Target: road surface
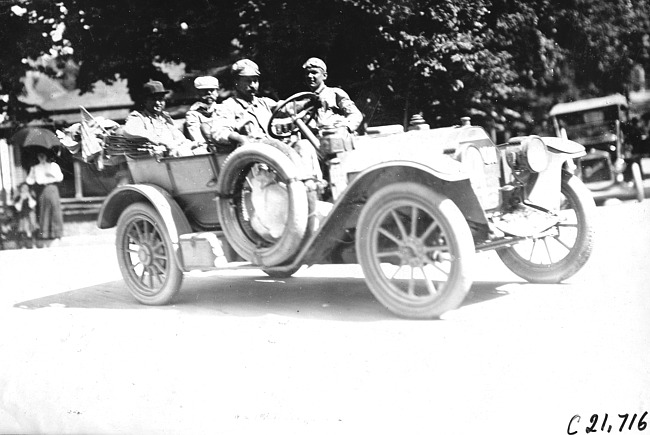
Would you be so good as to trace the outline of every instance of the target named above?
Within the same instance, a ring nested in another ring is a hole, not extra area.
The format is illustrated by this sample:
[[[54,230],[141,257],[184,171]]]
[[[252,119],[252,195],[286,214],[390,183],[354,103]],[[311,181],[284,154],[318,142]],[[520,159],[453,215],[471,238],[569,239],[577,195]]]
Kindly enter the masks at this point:
[[[148,307],[134,303],[120,278],[113,245],[105,244],[0,252],[0,433],[84,433],[193,434],[308,433],[543,434],[584,433],[593,421],[596,429],[618,433],[625,414],[630,414],[623,431],[638,434],[642,414],[650,408],[650,201],[598,208],[598,245],[584,269],[563,285],[529,285],[508,271],[493,253],[481,253],[472,290],[461,308],[436,321],[413,321],[394,317],[369,294],[357,266],[320,266],[301,270],[290,280],[275,280],[257,271],[194,274],[187,276],[177,304],[163,307]],[[627,427],[636,413],[632,431]]]

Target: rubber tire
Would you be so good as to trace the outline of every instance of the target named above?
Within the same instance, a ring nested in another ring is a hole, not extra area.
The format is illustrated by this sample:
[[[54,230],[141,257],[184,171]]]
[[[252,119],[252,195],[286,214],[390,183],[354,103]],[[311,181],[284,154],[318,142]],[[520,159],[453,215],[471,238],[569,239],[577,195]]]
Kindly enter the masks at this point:
[[[631,166],[631,172],[633,177],[633,181],[634,187],[636,191],[636,198],[638,202],[642,202],[645,198],[645,194],[641,169],[639,163],[635,162]]]
[[[183,274],[178,265],[173,251],[174,247],[170,238],[169,233],[161,216],[151,205],[141,202],[137,202],[128,206],[120,216],[118,220],[116,234],[116,247],[118,262],[122,275],[129,290],[136,300],[143,304],[150,305],[164,305],[170,302],[177,294],[182,284]],[[137,279],[137,275],[133,269],[133,264],[128,257],[128,231],[135,224],[146,222],[159,242],[162,242],[163,253],[158,255],[158,265],[162,264],[165,271],[162,285],[153,291],[149,291],[145,285]]]
[[[303,266],[301,265],[298,266],[293,268],[287,271],[282,271],[270,269],[263,269],[263,272],[269,276],[270,277],[278,279],[285,279],[290,278]]]
[[[456,205],[448,198],[421,184],[409,182],[403,182],[385,186],[376,191],[364,205],[358,220],[356,244],[357,257],[366,278],[367,283],[372,293],[388,310],[402,317],[420,319],[436,319],[446,312],[457,308],[463,301],[472,284],[471,273],[475,252],[472,234],[464,217]],[[433,217],[445,235],[451,254],[451,270],[445,288],[438,297],[428,301],[414,301],[404,297],[403,292],[396,288],[384,274],[374,254],[376,250],[377,230],[385,213],[394,208],[409,203],[413,204]]]
[[[218,189],[221,195],[217,199],[218,217],[226,238],[234,250],[246,260],[256,265],[270,267],[285,263],[295,256],[306,234],[310,211],[307,190],[302,180],[300,169],[287,155],[287,153],[297,153],[288,147],[282,151],[275,147],[264,143],[249,143],[232,152],[223,164]],[[242,180],[251,164],[259,162],[264,163],[272,168],[286,181],[289,200],[289,211],[286,225],[282,235],[274,244],[265,244],[261,238],[256,240],[249,233],[253,230],[246,231],[242,228],[238,216],[237,193],[238,185]]]
[[[573,206],[576,213],[578,232],[575,243],[566,256],[558,262],[546,265],[533,263],[524,258],[512,247],[503,248],[496,251],[503,262],[513,273],[530,282],[537,283],[559,283],[569,278],[579,271],[589,259],[593,248],[595,234],[594,219],[596,211],[596,207],[591,193],[581,180],[567,172],[562,172],[561,191]]]

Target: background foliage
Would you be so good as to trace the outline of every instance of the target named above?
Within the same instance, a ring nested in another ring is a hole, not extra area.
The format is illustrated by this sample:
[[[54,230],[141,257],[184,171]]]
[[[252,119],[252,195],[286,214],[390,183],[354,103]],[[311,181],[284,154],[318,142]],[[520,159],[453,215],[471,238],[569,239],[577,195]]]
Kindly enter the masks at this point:
[[[227,65],[240,57],[250,57],[261,65],[265,91],[282,98],[303,88],[300,66],[308,56],[319,56],[329,64],[329,84],[344,87],[362,108],[370,124],[404,122],[414,113],[421,112],[432,126],[455,124],[460,116],[469,115],[486,125],[520,121],[529,126],[541,120],[553,102],[628,91],[632,69],[636,63],[649,69],[650,0],[415,0],[234,0],[226,1],[192,0],[60,0],[13,0],[0,2],[0,30],[4,42],[0,48],[0,93],[11,117],[21,116],[16,98],[22,91],[21,77],[31,68],[61,76],[73,70],[69,86],[89,90],[94,82],[127,78],[134,101],[143,82],[153,77],[174,85],[156,65],[160,62],[186,63],[186,70],[215,73],[227,83]]]

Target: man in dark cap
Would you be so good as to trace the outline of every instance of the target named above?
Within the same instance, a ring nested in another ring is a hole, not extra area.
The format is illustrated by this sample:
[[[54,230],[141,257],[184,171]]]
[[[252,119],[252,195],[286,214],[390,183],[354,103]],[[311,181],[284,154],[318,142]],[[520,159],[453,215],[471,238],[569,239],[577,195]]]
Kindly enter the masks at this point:
[[[358,129],[363,119],[363,115],[359,110],[346,92],[339,88],[325,86],[325,82],[327,78],[327,67],[324,61],[315,57],[311,57],[302,66],[304,73],[306,82],[311,91],[320,96],[321,105],[315,118],[316,128],[345,126],[352,133]]]
[[[134,137],[145,138],[159,147],[158,151],[165,151],[171,156],[182,156],[208,152],[198,144],[187,139],[175,125],[170,115],[164,111],[166,95],[169,91],[165,89],[160,81],[149,81],[143,86],[144,96],[143,110],[131,112],[127,118],[123,129],[125,137]]]
[[[231,71],[234,83],[233,94],[219,105],[218,112],[209,135],[212,141],[219,146],[232,150],[247,140],[259,140],[268,137],[267,127],[274,109],[278,106],[278,102],[270,98],[258,96],[260,83],[260,70],[258,65],[250,59],[242,59],[232,64]]]
[[[247,137],[259,139],[268,136],[267,127],[273,110],[277,107],[277,102],[270,98],[258,96],[260,71],[256,63],[248,59],[243,59],[234,63],[231,68],[234,84],[233,95],[222,102],[219,113],[212,126],[211,137],[217,144],[235,147],[244,143]]]
[[[267,130],[273,111],[280,104],[271,98],[258,96],[260,71],[256,63],[248,59],[242,59],[233,64],[231,70],[234,80],[234,95],[224,100],[218,109],[209,136],[221,150],[230,151],[250,140],[260,140],[281,145],[287,145],[269,137]],[[296,141],[292,146],[315,178],[322,178],[322,174],[315,151],[308,141]]]

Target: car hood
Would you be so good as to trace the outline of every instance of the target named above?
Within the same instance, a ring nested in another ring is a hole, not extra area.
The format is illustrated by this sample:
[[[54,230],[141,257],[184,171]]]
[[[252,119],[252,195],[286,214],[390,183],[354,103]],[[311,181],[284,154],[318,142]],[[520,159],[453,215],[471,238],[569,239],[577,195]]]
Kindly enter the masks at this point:
[[[360,172],[374,165],[390,162],[414,162],[425,165],[436,171],[451,174],[464,174],[463,165],[451,157],[461,143],[490,139],[481,127],[449,127],[429,130],[420,130],[376,136],[371,135],[355,137],[355,150],[348,153],[342,159],[343,166],[347,173]]]

